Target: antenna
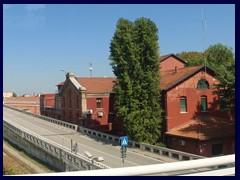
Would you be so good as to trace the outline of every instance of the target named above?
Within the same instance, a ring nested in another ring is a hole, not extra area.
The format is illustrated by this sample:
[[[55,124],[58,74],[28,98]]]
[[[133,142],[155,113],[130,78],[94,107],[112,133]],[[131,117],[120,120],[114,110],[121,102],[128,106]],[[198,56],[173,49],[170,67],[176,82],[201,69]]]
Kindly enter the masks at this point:
[[[204,52],[205,48],[205,34],[206,26],[206,22],[203,18],[203,11],[201,10],[202,23],[202,27],[203,41],[203,57],[204,61],[205,73],[206,75],[206,60]]]
[[[93,70],[92,66],[92,62],[91,61],[89,69],[90,71],[90,77],[92,77],[92,70]]]

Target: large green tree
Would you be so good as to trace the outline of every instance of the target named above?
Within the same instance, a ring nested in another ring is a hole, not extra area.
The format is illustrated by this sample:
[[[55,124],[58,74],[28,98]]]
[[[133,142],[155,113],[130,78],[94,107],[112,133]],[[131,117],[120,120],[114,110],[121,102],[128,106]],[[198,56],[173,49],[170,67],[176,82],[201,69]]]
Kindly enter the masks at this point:
[[[157,141],[160,135],[161,114],[160,101],[160,89],[159,57],[158,30],[154,22],[149,19],[144,18],[140,18],[131,23],[128,19],[119,18],[117,25],[116,30],[110,45],[110,61],[114,73],[118,80],[115,87],[116,97],[117,118],[124,118],[124,124],[129,137],[134,140],[140,142],[145,142],[153,144]]]
[[[184,60],[188,61],[187,62],[187,64],[185,65],[190,66],[195,66],[199,65],[204,64],[203,53],[195,51],[188,51],[190,52],[183,51],[185,52],[177,53],[176,55]]]
[[[232,115],[234,115],[235,109],[235,56],[231,48],[230,48],[219,43],[218,44],[211,46],[205,51],[206,61],[209,66],[215,70],[218,74],[218,78],[221,82],[219,84],[215,85],[216,90],[214,93],[218,94],[224,102],[226,104],[226,108],[230,111]]]
[[[221,74],[223,71],[224,73],[224,68],[222,67],[230,67],[234,65],[235,63],[235,57],[233,52],[232,49],[226,46],[221,44],[222,43],[218,43],[218,44],[210,46],[209,47],[206,51],[205,49],[204,55],[206,59],[206,64],[212,68],[216,71]]]

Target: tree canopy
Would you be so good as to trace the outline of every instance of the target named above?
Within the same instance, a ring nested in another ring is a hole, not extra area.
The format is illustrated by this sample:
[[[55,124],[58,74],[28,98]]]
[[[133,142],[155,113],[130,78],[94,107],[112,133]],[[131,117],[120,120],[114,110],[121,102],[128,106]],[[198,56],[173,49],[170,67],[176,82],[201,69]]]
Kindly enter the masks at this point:
[[[176,55],[184,60],[188,61],[187,62],[187,64],[185,65],[190,66],[196,66],[202,64],[204,64],[203,53],[198,52],[196,51],[192,51],[188,52],[184,51],[185,52],[177,53]]]
[[[218,78],[220,81],[220,83],[215,85],[216,90],[214,93],[219,95],[220,98],[224,98],[225,104],[226,104],[226,108],[230,111],[232,115],[235,115],[235,58],[234,53],[233,53],[231,48],[228,47],[221,44],[218,44],[211,46],[205,51],[207,62],[207,64],[217,72],[218,72]]]
[[[142,18],[137,19],[133,22],[123,18],[119,18],[116,29],[110,45],[110,61],[113,71],[117,78],[117,82],[115,87],[116,99],[117,117],[122,118],[129,137],[133,140],[140,142],[155,143],[158,139],[160,135],[161,114],[160,99],[160,84],[159,59],[158,30],[154,22],[153,23],[150,19]]]

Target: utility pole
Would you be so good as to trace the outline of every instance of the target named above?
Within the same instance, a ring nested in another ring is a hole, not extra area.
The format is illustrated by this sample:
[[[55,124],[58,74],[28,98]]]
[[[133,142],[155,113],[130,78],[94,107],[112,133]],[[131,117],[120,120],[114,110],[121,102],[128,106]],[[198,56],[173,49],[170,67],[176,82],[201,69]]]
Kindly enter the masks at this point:
[[[203,18],[203,11],[201,11],[202,21],[202,26],[203,40],[203,54],[204,62],[205,74],[206,76],[206,60],[204,52],[205,48],[205,34],[206,26],[206,22]]]
[[[92,77],[92,73],[93,67],[92,68],[92,63],[91,61],[89,69],[90,71],[90,77]]]

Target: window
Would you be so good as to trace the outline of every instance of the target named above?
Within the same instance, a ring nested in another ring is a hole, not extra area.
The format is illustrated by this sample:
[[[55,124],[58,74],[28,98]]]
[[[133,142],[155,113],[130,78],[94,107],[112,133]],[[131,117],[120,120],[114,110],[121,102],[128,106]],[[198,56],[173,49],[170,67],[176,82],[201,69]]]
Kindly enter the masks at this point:
[[[198,81],[197,88],[199,90],[209,89],[209,84],[207,80],[203,79],[202,79]]]
[[[207,97],[205,96],[201,96],[201,99],[200,110],[203,112],[207,111]]]
[[[187,112],[187,102],[186,97],[180,97],[180,112],[182,113]]]
[[[221,111],[223,109],[225,109],[227,108],[227,99],[224,97],[220,97],[219,102]]]
[[[213,144],[212,147],[212,155],[214,156],[223,155],[223,144],[219,143],[217,144]]]
[[[97,107],[98,108],[102,108],[102,98],[98,98],[96,99]]]

